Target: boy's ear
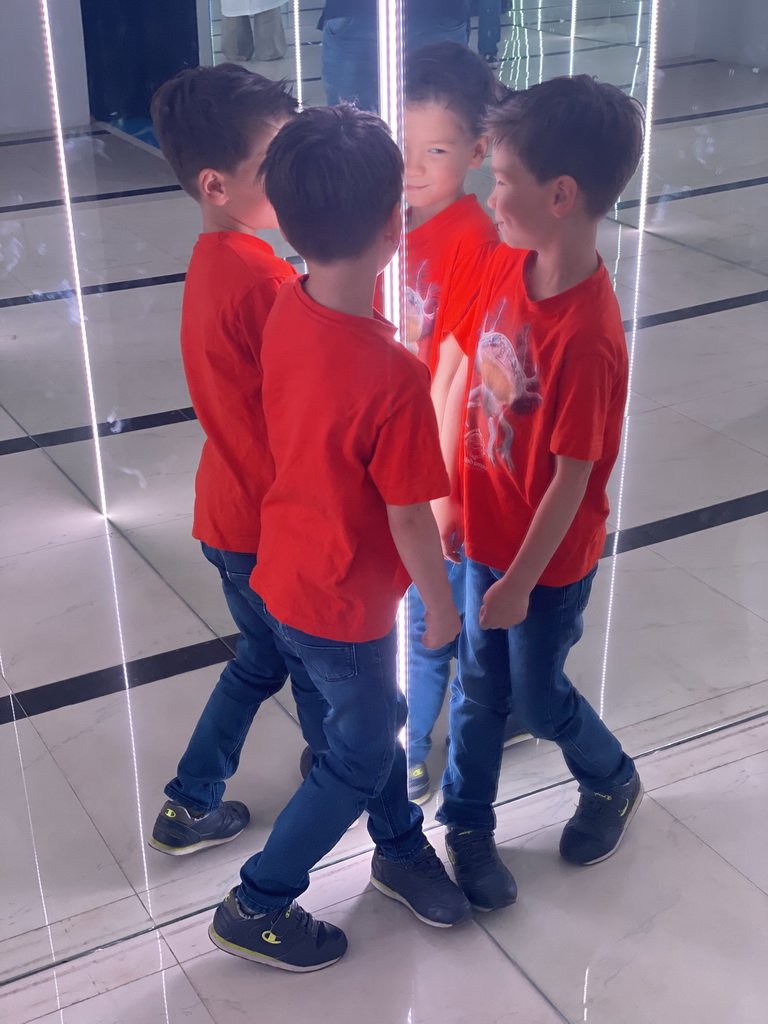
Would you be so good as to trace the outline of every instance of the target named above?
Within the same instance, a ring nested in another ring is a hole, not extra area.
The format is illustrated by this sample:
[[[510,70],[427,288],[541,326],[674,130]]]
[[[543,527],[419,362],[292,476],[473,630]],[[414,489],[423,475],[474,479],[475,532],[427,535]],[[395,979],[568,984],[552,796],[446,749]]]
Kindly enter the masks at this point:
[[[579,202],[581,194],[579,187],[574,178],[568,175],[563,175],[553,180],[551,198],[553,216],[560,218],[568,215],[575,209]]]
[[[207,202],[215,206],[223,206],[229,198],[226,183],[220,172],[210,169],[204,169],[199,173],[197,181],[200,196]]]
[[[385,227],[385,236],[396,248],[400,243],[402,232],[402,207],[399,201],[394,207],[392,211]]]
[[[475,143],[470,164],[471,167],[477,167],[481,166],[489,150],[489,140],[488,136],[484,135],[478,138]]]

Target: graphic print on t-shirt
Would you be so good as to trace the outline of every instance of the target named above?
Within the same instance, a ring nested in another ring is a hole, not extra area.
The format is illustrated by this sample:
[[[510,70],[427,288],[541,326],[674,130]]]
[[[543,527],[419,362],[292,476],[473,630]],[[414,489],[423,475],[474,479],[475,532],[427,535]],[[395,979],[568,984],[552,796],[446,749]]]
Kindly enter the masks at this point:
[[[529,323],[512,324],[508,335],[497,329],[505,311],[506,300],[502,300],[494,317],[487,314],[477,345],[467,409],[467,427],[465,437],[465,458],[468,464],[481,469],[500,464],[514,474],[512,451],[514,431],[511,415],[526,416],[534,412],[542,403],[539,372],[531,345],[531,327]]]
[[[429,263],[424,260],[416,273],[415,288],[408,286],[405,291],[405,336],[408,349],[421,358],[424,350],[427,346],[433,332],[436,314],[439,306],[440,290],[436,283],[425,281]]]

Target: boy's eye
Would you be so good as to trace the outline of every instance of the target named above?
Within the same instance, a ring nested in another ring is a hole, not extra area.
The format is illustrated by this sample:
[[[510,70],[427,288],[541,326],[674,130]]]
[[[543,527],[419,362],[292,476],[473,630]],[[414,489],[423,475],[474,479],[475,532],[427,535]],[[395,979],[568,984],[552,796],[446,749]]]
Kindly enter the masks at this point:
[[[444,154],[446,151],[442,149],[436,147],[432,147],[434,148],[430,148],[428,152],[434,154]]]

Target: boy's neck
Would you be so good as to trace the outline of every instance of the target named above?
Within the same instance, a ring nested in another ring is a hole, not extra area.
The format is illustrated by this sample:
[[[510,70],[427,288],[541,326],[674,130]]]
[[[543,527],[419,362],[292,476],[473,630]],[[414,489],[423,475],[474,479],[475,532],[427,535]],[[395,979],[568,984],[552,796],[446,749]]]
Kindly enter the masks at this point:
[[[421,226],[451,206],[466,195],[463,186],[455,195],[439,203],[423,207],[409,207],[408,211],[407,230],[413,230]]]
[[[535,257],[528,263],[526,271],[526,285],[529,296],[533,301],[540,301],[557,296],[591,277],[596,271],[599,265],[599,258],[596,249],[597,223],[587,231],[582,230],[570,237],[566,235],[559,237],[537,251]]]
[[[378,262],[365,253],[360,259],[336,261],[330,264],[319,264],[307,260],[308,275],[304,286],[307,294],[313,301],[328,309],[348,315],[372,318],[374,293],[378,274]]]
[[[203,233],[211,233],[229,231],[247,234],[253,237],[257,236],[257,230],[237,221],[229,215],[225,209],[205,204],[200,204],[203,226]]]

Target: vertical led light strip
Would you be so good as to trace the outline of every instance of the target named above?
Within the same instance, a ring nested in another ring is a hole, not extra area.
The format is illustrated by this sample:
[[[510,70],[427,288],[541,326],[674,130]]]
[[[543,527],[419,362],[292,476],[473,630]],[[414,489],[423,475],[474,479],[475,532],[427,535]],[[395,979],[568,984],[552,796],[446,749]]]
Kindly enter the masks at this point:
[[[301,49],[300,0],[294,0],[293,7],[294,31],[295,63],[296,87],[296,97],[300,111],[303,107],[303,77]]]
[[[625,409],[624,428],[619,466],[619,486],[615,512],[616,529],[613,542],[611,576],[609,591],[599,710],[600,719],[604,717],[609,647],[614,605],[618,544],[622,526],[622,513],[629,441],[629,418],[628,413],[631,397],[637,336],[640,287],[642,269],[643,241],[647,214],[656,82],[655,75],[658,45],[658,20],[659,0],[651,0],[649,33],[647,98],[645,121],[646,126],[642,159],[641,183],[638,228],[638,242],[631,328],[628,347],[629,353],[627,404]]]
[[[53,131],[55,136],[61,187],[70,251],[73,287],[77,307],[83,359],[94,447],[99,495],[99,510],[106,519],[107,513],[106,497],[92,375],[91,363],[84,310],[73,216],[59,101],[55,59],[51,31],[48,0],[39,0],[41,20],[47,64],[49,89],[53,119]]]
[[[576,31],[577,22],[578,0],[572,0],[571,16],[570,39],[569,75],[573,77],[575,64],[575,53]]]
[[[405,40],[404,33],[404,0],[378,0],[377,9],[379,99],[380,116],[388,125],[396,142],[404,153],[404,117],[403,113]],[[403,322],[402,307],[405,290],[405,261],[402,246],[382,275],[384,314],[399,329]],[[397,619],[397,675],[399,688],[407,695],[408,681],[408,598],[406,594],[400,606]],[[405,344],[405,331],[399,331],[399,340]],[[403,200],[403,216],[406,211]]]

